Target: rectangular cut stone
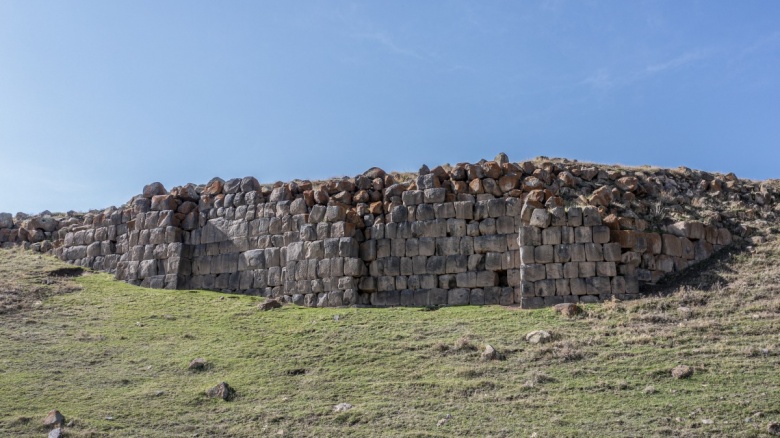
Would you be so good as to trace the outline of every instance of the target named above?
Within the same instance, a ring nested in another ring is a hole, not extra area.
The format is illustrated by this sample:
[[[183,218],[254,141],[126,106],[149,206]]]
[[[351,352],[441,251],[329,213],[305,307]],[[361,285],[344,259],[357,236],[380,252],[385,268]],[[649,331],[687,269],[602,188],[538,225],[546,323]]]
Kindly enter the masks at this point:
[[[612,243],[607,243],[603,245],[603,252],[604,260],[610,262],[618,262],[621,260],[621,256],[622,252],[620,243],[614,242]]]
[[[612,293],[613,295],[622,294],[626,293],[626,282],[624,277],[620,276],[616,276],[611,280]]]
[[[610,294],[612,289],[610,278],[606,277],[593,277],[586,280],[586,286],[588,291],[588,295]]]
[[[507,216],[501,216],[496,219],[496,230],[498,234],[511,234],[515,233],[514,218]]]
[[[597,208],[592,206],[587,206],[582,209],[583,219],[583,226],[591,226],[602,225],[602,222],[600,214]]]
[[[566,279],[556,279],[555,282],[556,291],[556,295],[560,296],[564,296],[571,295],[570,280]]]
[[[559,279],[563,278],[563,265],[560,263],[550,263],[545,265],[546,271],[546,279]]]
[[[582,212],[581,208],[576,207],[568,208],[567,215],[567,225],[570,227],[578,227],[582,225]]]
[[[614,262],[597,262],[596,267],[596,272],[598,276],[609,277],[613,277],[617,275],[617,271],[616,266]]]
[[[693,260],[695,257],[695,250],[694,245],[688,238],[684,237],[680,237],[681,253],[681,257],[687,260]]]
[[[584,244],[575,244],[571,245],[570,244],[571,261],[576,262],[582,262],[586,261],[586,256]]]
[[[550,296],[554,296],[556,291],[555,280],[541,280],[534,283],[535,288],[535,295],[538,297]]]
[[[498,277],[496,273],[491,271],[477,271],[477,280],[476,286],[480,288],[495,286],[498,286]]]
[[[579,262],[569,262],[563,264],[563,277],[567,279],[576,278],[579,276],[579,267],[578,269]]]
[[[537,263],[550,263],[554,261],[554,253],[552,245],[542,245],[534,248],[534,258]]]
[[[530,264],[528,265],[524,265],[520,267],[521,273],[522,281],[527,282],[535,282],[546,278],[546,272],[545,265],[541,264]]]
[[[506,239],[500,235],[490,235],[486,236],[474,237],[474,250],[476,253],[499,252],[503,252],[507,250],[506,245]]]
[[[542,235],[540,228],[528,226],[523,226],[525,227],[520,227],[518,234],[518,244],[521,246],[537,246],[542,244]]]
[[[470,300],[469,305],[482,305],[486,304],[485,301],[485,296],[484,289],[471,289],[470,294]]]
[[[634,247],[636,243],[636,232],[631,230],[611,230],[610,233],[611,239],[612,241],[620,244],[622,248],[630,249]]]
[[[522,264],[530,264],[535,263],[534,254],[535,246],[521,246],[519,252],[520,250],[520,259]]]
[[[571,244],[575,243],[575,228],[566,226],[561,227],[561,244]]]
[[[447,292],[447,305],[468,305],[470,302],[470,290],[463,288],[455,288],[457,289],[452,289]]]
[[[571,261],[571,256],[570,245],[566,244],[562,244],[560,245],[554,245],[554,262],[559,263],[563,263]]]
[[[600,225],[592,227],[592,232],[593,242],[601,244],[608,243],[610,240],[610,230],[608,226],[603,225]]]
[[[646,251],[652,254],[661,254],[663,249],[662,238],[660,234],[656,233],[644,233],[644,237],[646,242],[647,247]]]
[[[662,234],[662,250],[663,254],[668,255],[674,257],[680,257],[682,254],[682,246],[679,238],[671,234]]]
[[[603,253],[602,244],[591,243],[589,244],[584,244],[586,260],[590,262],[598,262],[604,260]]]
[[[587,295],[587,290],[585,280],[584,278],[571,278],[570,281],[570,291],[572,295]]]
[[[595,276],[596,270],[595,262],[579,262],[578,271],[579,269],[579,278],[587,278]]]
[[[591,227],[580,226],[575,228],[574,227],[575,243],[592,243],[593,241],[592,235],[592,231]]]
[[[472,220],[473,216],[474,203],[470,201],[461,201],[457,202],[454,202],[453,205],[455,209],[455,217],[459,219]]]
[[[542,230],[542,245],[557,245],[561,243],[561,228],[553,226]]]

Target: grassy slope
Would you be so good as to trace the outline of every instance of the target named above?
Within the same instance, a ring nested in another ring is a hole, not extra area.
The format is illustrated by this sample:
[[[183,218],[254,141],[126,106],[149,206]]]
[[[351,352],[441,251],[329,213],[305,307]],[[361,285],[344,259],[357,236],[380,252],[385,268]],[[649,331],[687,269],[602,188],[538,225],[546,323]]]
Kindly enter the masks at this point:
[[[67,429],[69,436],[524,436],[542,436],[762,436],[769,421],[780,421],[780,341],[779,246],[768,245],[755,253],[746,252],[727,258],[717,270],[697,279],[712,290],[686,289],[667,297],[589,306],[587,316],[572,320],[561,319],[548,309],[529,311],[494,306],[449,308],[432,311],[413,309],[309,309],[289,307],[269,312],[256,311],[257,298],[198,291],[149,290],[114,282],[106,274],[91,274],[75,279],[50,281],[41,272],[61,266],[56,260],[17,251],[0,251],[0,290],[37,291],[26,306],[0,316],[0,436],[44,436],[40,423],[48,410],[57,408],[76,425]],[[225,380],[239,392],[231,403],[205,398],[204,390]],[[525,333],[545,328],[555,335],[554,343],[533,346],[523,341]],[[506,361],[480,362],[478,349],[488,342],[507,355]],[[680,362],[696,368],[693,378],[674,381],[668,371]],[[188,361],[203,356],[214,366],[202,373],[186,372]],[[355,407],[337,414],[332,407],[343,401]],[[440,427],[436,423],[448,414],[452,417]]]

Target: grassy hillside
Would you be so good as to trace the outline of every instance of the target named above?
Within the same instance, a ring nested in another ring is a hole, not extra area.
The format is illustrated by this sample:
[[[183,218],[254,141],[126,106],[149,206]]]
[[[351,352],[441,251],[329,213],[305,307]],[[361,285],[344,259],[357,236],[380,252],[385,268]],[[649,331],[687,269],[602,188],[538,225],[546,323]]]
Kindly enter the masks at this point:
[[[588,306],[584,316],[567,320],[547,309],[521,310],[496,306],[445,308],[434,311],[406,308],[377,309],[347,308],[308,309],[291,306],[268,312],[257,311],[258,298],[199,291],[174,291],[143,289],[112,281],[107,274],[88,273],[76,278],[53,277],[46,273],[67,266],[47,257],[14,250],[0,250],[0,362],[0,436],[46,436],[40,423],[50,409],[59,409],[72,424],[66,436],[201,436],[539,436],[767,436],[767,424],[780,420],[780,267],[780,245],[769,244],[753,251],[734,252],[669,296]],[[204,391],[224,380],[238,391],[231,402],[207,398]],[[525,333],[541,328],[553,333],[553,342],[535,346],[524,341]],[[480,361],[480,352],[487,342],[507,357],[502,361]],[[692,378],[677,380],[669,372],[679,363],[695,368]],[[211,364],[204,372],[187,371],[188,362],[201,356]],[[350,411],[334,412],[334,406],[343,402],[354,406]]]

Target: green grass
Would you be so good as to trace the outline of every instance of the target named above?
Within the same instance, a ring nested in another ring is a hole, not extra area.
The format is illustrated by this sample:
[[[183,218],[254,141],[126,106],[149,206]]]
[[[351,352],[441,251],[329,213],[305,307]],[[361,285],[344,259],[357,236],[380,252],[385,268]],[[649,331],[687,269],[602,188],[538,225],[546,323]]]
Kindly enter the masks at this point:
[[[113,281],[107,274],[92,273],[73,279],[50,279],[44,272],[62,266],[55,260],[19,251],[0,251],[0,292],[12,289],[20,296],[36,294],[16,309],[0,315],[0,436],[45,436],[41,423],[49,409],[59,409],[74,426],[65,429],[70,437],[103,436],[442,436],[730,436],[763,436],[770,421],[780,421],[780,295],[778,291],[780,247],[769,245],[759,251],[731,256],[705,275],[716,275],[719,283],[697,279],[711,290],[685,289],[666,297],[588,306],[584,317],[568,321],[546,309],[529,311],[496,306],[444,308],[434,311],[406,308],[376,309],[355,308],[311,309],[289,306],[269,312],[257,312],[258,298],[201,291],[173,291],[144,289]],[[205,397],[205,390],[225,380],[238,392],[231,403]],[[554,334],[553,343],[532,346],[524,341],[525,334],[538,328]],[[508,357],[505,361],[480,362],[480,351],[488,342]],[[674,380],[669,370],[680,363],[696,368],[691,379]],[[204,372],[187,372],[187,364],[196,357],[205,357],[212,366]],[[333,406],[344,401],[355,408],[336,413]]]

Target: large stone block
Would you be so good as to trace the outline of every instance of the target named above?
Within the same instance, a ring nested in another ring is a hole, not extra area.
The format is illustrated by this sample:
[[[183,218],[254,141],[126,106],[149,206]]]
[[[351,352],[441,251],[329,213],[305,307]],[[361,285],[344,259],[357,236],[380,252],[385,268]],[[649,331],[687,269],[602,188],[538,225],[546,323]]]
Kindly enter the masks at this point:
[[[468,305],[470,302],[470,289],[455,288],[457,289],[450,289],[447,293],[447,304],[451,306],[456,305]]]
[[[679,237],[671,234],[662,234],[662,250],[663,254],[668,255],[674,257],[680,257],[682,254],[682,245]]]
[[[546,278],[546,270],[544,264],[528,264],[520,267],[522,281],[527,282],[535,282]]]
[[[554,261],[554,249],[553,245],[542,245],[534,248],[534,259],[536,263],[550,263]]]

